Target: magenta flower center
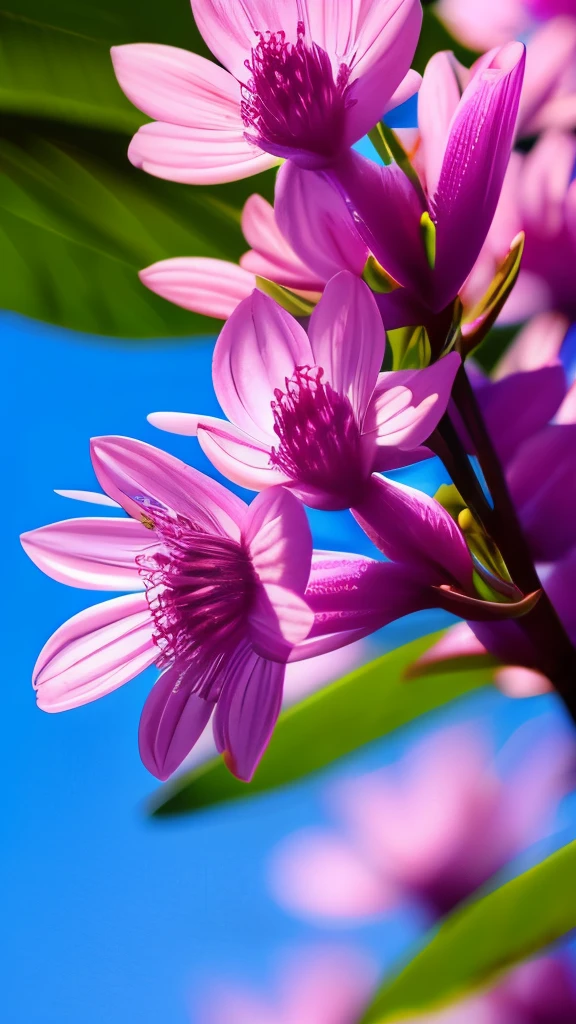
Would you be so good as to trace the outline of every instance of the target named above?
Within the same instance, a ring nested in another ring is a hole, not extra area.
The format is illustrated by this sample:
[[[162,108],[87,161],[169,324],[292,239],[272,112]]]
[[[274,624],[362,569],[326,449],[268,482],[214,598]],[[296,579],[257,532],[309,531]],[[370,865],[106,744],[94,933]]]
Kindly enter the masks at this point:
[[[334,390],[328,382],[323,381],[323,369],[319,367],[298,366],[290,379],[286,379],[286,390],[275,389],[275,401],[271,402],[274,420],[274,430],[279,440],[279,446],[271,451],[271,462],[297,483],[332,494],[340,507],[348,507],[352,500],[363,488],[364,478],[361,468],[360,432],[349,399]]]
[[[306,43],[304,24],[300,22],[297,29],[297,43],[287,42],[283,30],[276,33],[256,33],[260,42],[251,50],[251,59],[244,62],[252,75],[242,90],[241,115],[247,130],[247,138],[268,152],[281,157],[294,156],[293,150],[301,151],[304,166],[318,166],[336,154],[343,138],[345,113],[350,101],[347,97],[347,85],[351,69],[341,63],[335,81],[329,56],[320,46]]]
[[[198,532],[190,522],[179,517],[175,518],[154,509],[154,524],[161,546],[152,555],[139,557],[140,573],[146,585],[148,601],[154,621],[154,641],[162,654],[158,662],[160,668],[175,662],[184,666],[208,651],[224,654],[236,640],[253,601],[257,580],[250,558],[241,545],[229,538]]]

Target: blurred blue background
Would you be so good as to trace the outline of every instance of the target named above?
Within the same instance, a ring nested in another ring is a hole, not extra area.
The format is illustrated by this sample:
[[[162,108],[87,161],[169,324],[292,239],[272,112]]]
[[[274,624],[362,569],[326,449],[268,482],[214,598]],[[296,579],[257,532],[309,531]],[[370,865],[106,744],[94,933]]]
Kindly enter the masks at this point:
[[[211,342],[124,343],[81,337],[6,314],[0,317],[7,371],[6,487],[3,634],[5,638],[3,780],[5,837],[1,854],[6,945],[3,955],[2,1022],[14,1024],[190,1024],[192,1003],[213,979],[236,978],[259,987],[266,985],[278,950],[306,941],[325,940],[327,933],[286,916],[267,895],[265,872],[270,849],[291,829],[323,820],[322,779],[313,779],[285,791],[174,823],[148,821],[144,806],[157,785],[140,764],[136,739],[139,711],[155,675],[153,669],[99,702],[58,716],[37,711],[29,679],[36,656],[51,632],[66,618],[100,598],[89,591],[69,589],[43,576],[19,550],[18,533],[65,517],[108,512],[58,497],[53,488],[96,489],[88,452],[88,437],[108,433],[128,434],[162,446],[206,471],[211,471],[195,441],[159,433],[146,423],[146,414],[156,408],[217,412],[210,377]],[[351,772],[398,758],[408,743],[435,724],[475,718],[486,723],[499,745],[521,723],[528,722],[524,743],[562,717],[552,698],[514,703],[489,690],[403,730],[333,770]],[[417,933],[418,922],[405,912],[386,922],[357,930],[339,929],[333,939],[355,938],[387,965]],[[316,515],[312,521],[318,546],[371,550],[348,515]],[[394,647],[449,620],[429,612],[386,628],[381,645]],[[440,478],[433,465],[405,475],[433,491]],[[573,837],[575,815],[564,811],[560,841]]]

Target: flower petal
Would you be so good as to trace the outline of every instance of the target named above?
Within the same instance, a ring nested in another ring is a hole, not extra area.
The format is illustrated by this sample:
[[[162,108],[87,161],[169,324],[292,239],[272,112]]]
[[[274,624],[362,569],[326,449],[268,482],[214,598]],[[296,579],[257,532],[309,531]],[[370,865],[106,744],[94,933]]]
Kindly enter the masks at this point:
[[[144,285],[164,299],[191,311],[220,319],[227,319],[242,299],[246,298],[256,285],[255,275],[228,261],[199,257],[181,257],[159,261],[139,272],[139,276]]]
[[[306,588],[310,574],[312,554],[312,539],[306,513],[302,504],[295,496],[283,487],[273,487],[258,495],[247,509],[242,527],[242,539],[262,584],[275,584],[303,594]]]
[[[202,449],[217,470],[232,482],[247,489],[259,491],[287,483],[289,479],[271,463],[271,451],[269,447],[265,447],[237,427],[224,421],[207,422],[202,418],[197,432],[198,440]]]
[[[522,444],[507,471],[507,482],[534,558],[543,561],[554,561],[566,554],[576,542],[576,518],[573,513],[576,502],[576,474],[573,467],[573,454],[576,443],[576,424],[554,424],[545,428]]]
[[[195,664],[184,670],[176,664],[168,668],[158,679],[145,702],[139,725],[139,746],[141,758],[146,768],[157,778],[165,780],[179,767],[203,732],[214,709],[214,703],[204,699],[191,689],[219,670],[220,660],[216,659],[205,667],[204,674]]]
[[[240,266],[255,275],[259,275],[289,288],[312,291],[321,290],[324,282],[298,257],[278,227],[274,209],[261,195],[253,194],[245,203],[242,215],[242,231],[252,249],[240,258]],[[285,167],[292,166],[288,162]]]
[[[357,275],[361,275],[369,253],[366,245],[357,231],[343,196],[331,180],[316,172],[304,170],[291,161],[287,161],[278,172],[275,191],[275,210],[277,222],[282,235],[305,265],[313,271],[320,282],[324,283],[341,270],[348,270]]]
[[[494,54],[489,66],[481,67],[472,77],[462,96],[452,122],[438,183],[432,202],[436,221],[435,308],[441,310],[455,297],[471,270],[490,227],[497,205],[512,147],[525,62],[525,49],[521,43],[510,43]]]
[[[161,450],[132,438],[110,436],[91,439],[91,455],[95,473],[104,490],[119,501],[128,514],[139,520],[144,516],[153,518],[154,507],[161,506],[186,518],[204,532],[228,535],[237,538],[246,507],[243,501],[220,484]]]
[[[566,393],[565,371],[560,364],[526,372],[514,373],[497,382],[487,384],[476,389],[477,398],[499,457],[504,464],[509,463],[521,445],[549,423],[558,409]]]
[[[251,76],[245,65],[245,61],[250,59],[251,49],[259,43],[257,33],[276,32],[283,31],[288,41],[296,42],[298,20],[306,20],[306,2],[296,5],[292,2],[284,3],[279,0],[245,0],[239,3],[230,3],[226,0],[191,0],[193,15],[200,33],[214,55],[240,81],[245,81]]]
[[[293,591],[275,584],[265,584],[259,591],[249,616],[249,634],[254,650],[263,657],[285,663],[293,646],[305,640],[314,624],[314,614],[305,600]]]
[[[560,350],[569,326],[567,318],[557,312],[544,312],[535,316],[523,327],[498,363],[493,376],[498,380],[517,372],[536,370],[546,366],[556,366],[560,360]]]
[[[546,107],[547,103],[555,98],[555,94],[562,91],[562,83],[568,69],[573,68],[576,61],[576,20],[572,17],[555,18],[540,26],[531,36],[527,46],[525,78],[520,102],[519,121],[519,132],[528,135],[536,134],[551,125]],[[574,124],[565,124],[566,129]]]
[[[246,644],[240,644],[227,666],[225,683],[217,705],[214,728],[217,747],[225,756],[226,763],[232,773],[244,781],[250,781],[271,737],[281,707],[285,665],[262,658]]]
[[[408,450],[416,448],[429,438],[447,407],[454,379],[460,364],[460,357],[455,353],[451,353],[430,366],[422,369],[381,373],[364,421],[363,432],[366,443],[373,445]],[[379,468],[383,468],[382,452],[380,453]]]
[[[362,504],[353,510],[354,516],[371,539],[387,557],[417,571],[429,585],[446,583],[449,576],[466,590],[472,586],[472,562],[461,531],[449,514],[435,499],[413,488],[373,475]]]
[[[368,286],[358,278],[348,272],[342,272],[330,280],[319,303],[315,308],[310,319],[309,334],[315,364],[324,368],[324,378],[337,393],[349,399],[358,424],[361,424],[384,357],[385,343],[385,334],[378,307]]]
[[[103,493],[83,490],[73,490],[55,489],[54,493],[67,498],[110,507],[121,508],[121,506],[107,495]]]
[[[418,122],[420,134],[419,158],[423,163],[426,189],[429,195],[434,195],[440,174],[452,119],[460,101],[461,89],[457,69],[462,67],[450,51],[442,51],[434,54],[429,60],[425,70],[418,96]]]
[[[189,127],[239,132],[243,130],[240,108],[241,95],[238,83],[230,74],[214,62],[194,53],[172,46],[142,43],[111,47],[111,55],[115,73],[121,88],[133,104],[154,120]]]
[[[531,697],[554,691],[553,685],[547,677],[538,671],[518,666],[507,666],[497,670],[494,674],[494,683],[507,697],[516,698]]]
[[[472,631],[467,622],[458,622],[444,633],[437,642],[430,647],[411,665],[407,675],[411,678],[418,676],[429,666],[438,666],[438,672],[449,662],[461,659],[469,659],[472,667],[474,657],[484,656],[488,653],[485,647]]]
[[[119,591],[123,590],[134,591],[144,589],[136,559],[144,550],[155,546],[155,536],[141,524],[132,519],[94,517],[65,520],[26,533],[21,536],[22,546],[33,562],[50,577],[66,584],[80,588]]]
[[[259,291],[254,291],[250,297],[241,302],[222,329],[215,346],[213,362],[213,380],[217,398],[228,419],[268,448],[276,442],[276,436],[273,430],[273,416],[271,406],[275,389],[285,389],[285,378],[292,378],[296,365],[311,365],[312,355],[307,335],[298,322],[270,298]]]
[[[276,159],[246,140],[242,131],[182,126],[156,120],[141,127],[131,141],[128,151],[128,157],[134,166],[151,174],[169,181],[198,185],[217,184],[234,181],[263,172],[277,163]]]
[[[88,703],[114,690],[154,663],[158,656],[158,650],[153,641],[153,623],[145,594],[135,594],[112,599],[82,611],[63,624],[52,636],[41,651],[34,668],[33,681],[39,707],[48,712],[62,711]]]

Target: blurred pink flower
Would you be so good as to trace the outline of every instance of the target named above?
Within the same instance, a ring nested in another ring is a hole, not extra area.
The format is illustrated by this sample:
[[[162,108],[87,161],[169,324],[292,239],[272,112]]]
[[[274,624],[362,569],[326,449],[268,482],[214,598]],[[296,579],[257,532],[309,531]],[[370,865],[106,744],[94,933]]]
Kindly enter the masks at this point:
[[[361,276],[368,256],[368,250],[356,230],[343,198],[335,185],[298,169],[298,216],[287,221],[282,217],[279,223],[276,210],[261,195],[255,194],[246,201],[242,216],[242,231],[252,248],[240,258],[239,265],[226,261],[203,257],[179,257],[160,261],[141,271],[140,278],[147,287],[167,300],[192,311],[225,320],[243,299],[248,297],[256,286],[256,274],[315,299],[332,276],[344,269]],[[282,197],[287,167],[283,166],[277,174],[276,195]]]
[[[419,36],[422,14],[418,0],[371,0],[359,7],[355,0],[244,0],[240,4],[215,0],[192,0],[192,10],[199,30],[221,66],[194,53],[172,47],[150,44],[135,44],[113,47],[112,58],[118,81],[131,102],[155,121],[142,127],[131,142],[128,158],[139,168],[163,178],[193,184],[218,183],[248,177],[276,164],[278,158],[291,158],[305,167],[325,167],[365,134],[391,108],[411,95],[418,88],[419,76],[409,69]]]
[[[470,730],[452,729],[434,734],[408,753],[399,764],[334,785],[331,799],[345,827],[340,835],[314,828],[294,833],[279,846],[273,859],[270,876],[272,889],[280,904],[309,917],[331,920],[359,920],[385,913],[401,901],[417,901],[433,918],[444,915],[488,880],[512,858],[539,836],[568,787],[568,771],[573,762],[573,749],[556,737],[541,742],[506,782],[495,771],[481,735]]]

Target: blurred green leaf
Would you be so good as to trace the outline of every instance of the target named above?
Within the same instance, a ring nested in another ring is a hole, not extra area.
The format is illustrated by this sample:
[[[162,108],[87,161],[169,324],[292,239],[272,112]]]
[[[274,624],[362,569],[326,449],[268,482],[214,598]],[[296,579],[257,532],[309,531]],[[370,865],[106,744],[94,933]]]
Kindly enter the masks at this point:
[[[449,916],[432,936],[431,940],[397,976],[383,984],[360,1024],[383,1024],[440,1008],[494,982],[500,974],[522,960],[540,951],[576,927],[576,888],[573,883],[576,867],[576,842],[573,842],[527,872],[484,897],[470,902]]]
[[[355,671],[283,712],[280,717],[271,742],[251,783],[247,785],[231,776],[220,757],[178,777],[161,788],[155,799],[153,813],[162,816],[187,813],[217,804],[247,798],[285,785],[321,769],[343,756],[426,713],[491,682],[490,671],[484,666],[471,672],[456,672],[448,670],[442,674],[430,675],[416,682],[407,682],[403,674],[414,661],[443,634],[437,633],[412,642]]]

